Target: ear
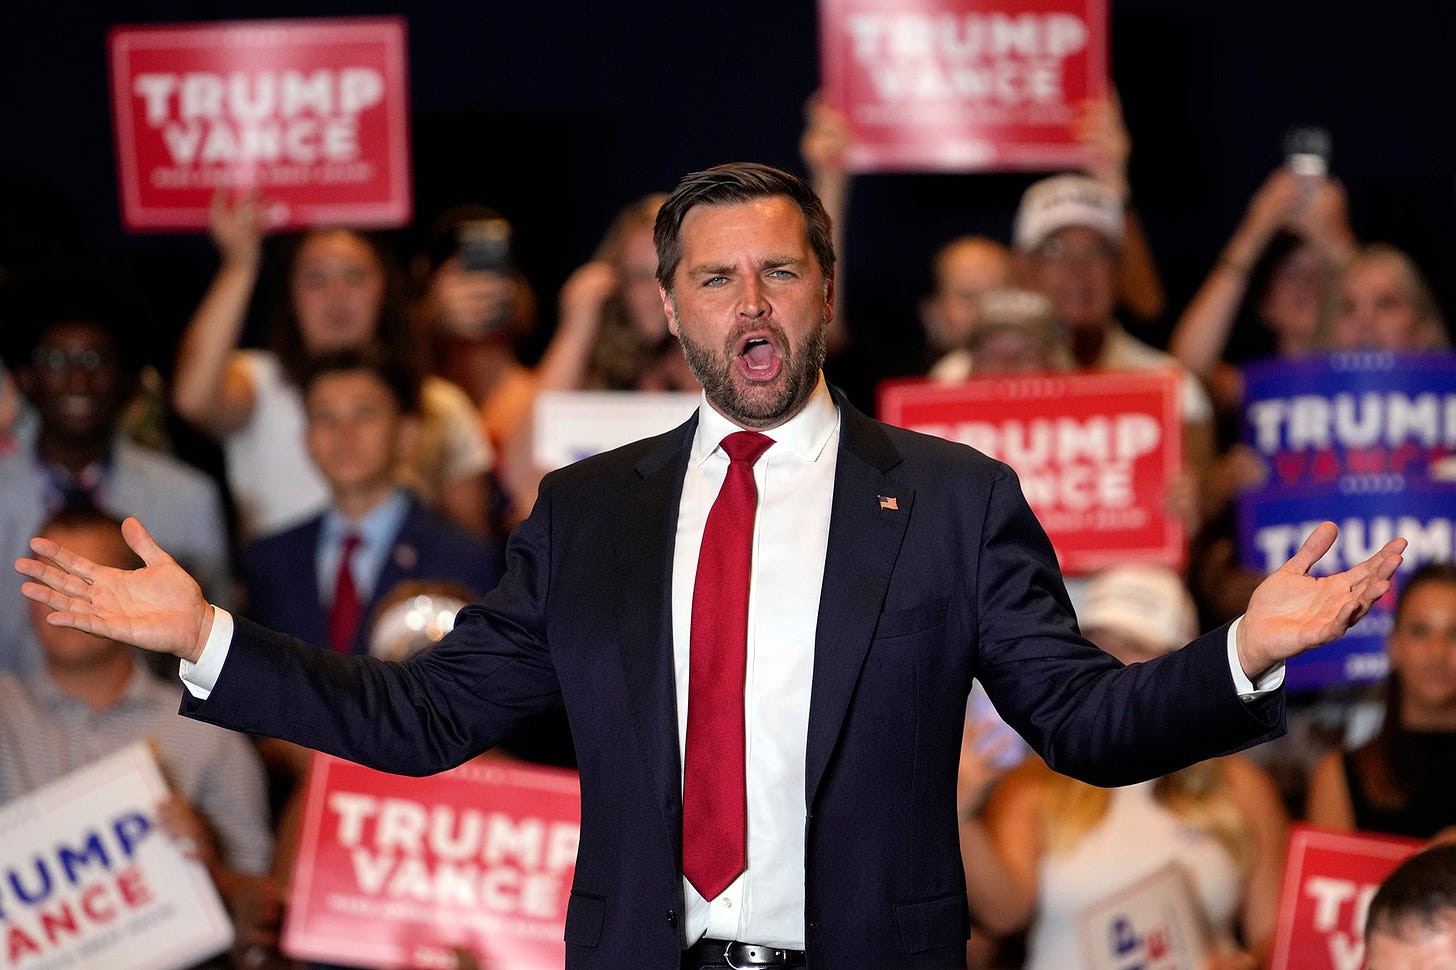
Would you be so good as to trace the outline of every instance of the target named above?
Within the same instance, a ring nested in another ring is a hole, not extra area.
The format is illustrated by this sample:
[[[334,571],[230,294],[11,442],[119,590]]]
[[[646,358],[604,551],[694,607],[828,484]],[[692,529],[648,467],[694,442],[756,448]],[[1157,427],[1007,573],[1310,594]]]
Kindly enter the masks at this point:
[[[658,287],[660,297],[662,301],[664,314],[667,320],[669,332],[675,337],[679,336],[678,314],[672,297],[667,289],[659,282]]]

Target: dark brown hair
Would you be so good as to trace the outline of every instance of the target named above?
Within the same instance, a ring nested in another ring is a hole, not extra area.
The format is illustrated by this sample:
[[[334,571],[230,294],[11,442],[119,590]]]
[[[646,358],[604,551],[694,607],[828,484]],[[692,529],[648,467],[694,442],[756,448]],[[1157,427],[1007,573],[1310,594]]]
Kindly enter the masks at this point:
[[[383,277],[383,289],[373,340],[416,373],[423,373],[421,355],[410,324],[406,278],[391,248],[381,235],[340,227],[313,229],[286,239],[284,252],[286,272],[275,300],[268,347],[277,355],[284,372],[294,384],[301,385],[306,363],[310,355],[306,349],[291,290],[299,258],[306,243],[313,238],[333,232],[345,232],[362,241],[370,251]]]
[[[670,294],[674,275],[682,256],[681,226],[689,211],[698,206],[724,206],[780,196],[787,197],[797,205],[804,217],[810,245],[826,281],[832,278],[835,264],[831,221],[820,200],[807,183],[792,174],[763,164],[738,162],[721,165],[685,176],[660,207],[654,227],[654,242],[658,257],[657,280]]]
[[[1409,730],[1401,721],[1403,691],[1400,674],[1392,668],[1385,684],[1384,718],[1380,729],[1372,740],[1356,750],[1353,755],[1360,781],[1372,803],[1386,810],[1400,810],[1408,806],[1412,793],[1410,785],[1414,771],[1398,769],[1411,759],[1402,757],[1409,748]],[[1395,608],[1393,622],[1398,627],[1407,603],[1413,591],[1425,585],[1439,584],[1456,586],[1456,563],[1433,563],[1425,564],[1412,573],[1402,587]]]
[[[326,377],[344,373],[365,373],[377,379],[390,393],[402,414],[419,415],[421,408],[419,375],[379,345],[337,349],[307,360],[302,372],[299,386],[305,398],[315,383]]]

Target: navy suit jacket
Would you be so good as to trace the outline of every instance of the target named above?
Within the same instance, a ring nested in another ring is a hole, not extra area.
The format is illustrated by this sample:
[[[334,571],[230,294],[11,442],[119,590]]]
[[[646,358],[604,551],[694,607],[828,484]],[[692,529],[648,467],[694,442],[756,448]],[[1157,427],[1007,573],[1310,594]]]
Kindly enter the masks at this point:
[[[1081,638],[1049,544],[1008,468],[966,447],[873,422],[839,399],[842,420],[825,575],[817,622],[807,743],[805,919],[808,963],[817,968],[963,968],[968,916],[956,810],[956,775],[968,689],[979,675],[1000,712],[1057,769],[1105,786],[1128,784],[1272,737],[1282,729],[1282,691],[1247,706],[1235,696],[1222,629],[1152,663],[1125,667]],[[449,768],[489,747],[520,718],[562,699],[569,714],[580,767],[583,830],[565,931],[568,968],[677,967],[682,940],[681,791],[671,627],[671,573],[679,499],[695,420],[669,433],[578,463],[546,477],[535,509],[509,541],[506,577],[493,592],[464,611],[450,638],[405,664],[391,665],[309,649],[242,621],[211,698],[184,701],[184,711],[229,727],[283,737],[395,772],[422,774]]]
[[[478,539],[423,506],[411,496],[409,506],[364,609],[350,652],[356,654],[367,653],[367,640],[371,617],[378,603],[401,583],[411,580],[455,583],[478,596],[495,586],[503,573],[503,556],[498,546]],[[243,553],[242,571],[249,601],[248,616],[262,625],[322,646],[328,644],[328,613],[315,566],[324,517],[323,513],[290,529],[255,541]]]

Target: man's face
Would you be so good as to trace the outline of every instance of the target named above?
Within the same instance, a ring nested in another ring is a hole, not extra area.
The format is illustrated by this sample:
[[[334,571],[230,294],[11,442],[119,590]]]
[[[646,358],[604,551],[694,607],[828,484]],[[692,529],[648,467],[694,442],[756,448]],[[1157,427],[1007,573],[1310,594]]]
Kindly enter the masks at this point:
[[[1030,255],[1030,271],[1034,287],[1051,301],[1055,315],[1073,330],[1102,330],[1111,325],[1117,297],[1117,255],[1110,241],[1094,229],[1078,226],[1057,230]]]
[[[381,488],[392,484],[409,425],[390,390],[374,375],[365,371],[342,371],[321,376],[310,385],[305,401],[307,420],[306,441],[310,455],[336,494],[342,491]]]
[[[825,336],[832,314],[832,281],[826,280],[812,251],[803,215],[789,197],[777,196],[724,206],[699,206],[688,212],[681,226],[682,258],[674,275],[672,292],[660,291],[670,331],[680,338],[689,365],[703,386],[711,406],[741,427],[763,430],[782,424],[800,410],[816,386],[824,355]]]
[[[51,609],[34,601],[27,601],[32,625],[42,646],[46,663],[49,667],[76,671],[112,662],[119,654],[130,654],[132,647],[114,640],[100,638],[73,628],[57,627],[45,621]],[[123,539],[120,530],[110,525],[98,524],[72,528],[51,528],[44,532],[44,536],[101,565],[129,569],[139,565]]]
[[[1034,373],[1055,369],[1047,344],[1024,330],[997,326],[977,336],[970,345],[973,374],[977,376]]]
[[[1012,263],[1004,250],[989,241],[968,240],[952,244],[938,259],[936,266],[936,291],[926,307],[923,321],[929,342],[934,350],[945,351],[961,345],[970,335],[977,319],[980,299],[988,291],[1009,285],[1012,275]]]
[[[1366,965],[1369,970],[1456,970],[1456,913],[1432,927],[1417,921],[1406,921],[1399,928],[1399,934],[1384,927],[1373,928],[1369,934],[1366,950]]]
[[[125,383],[112,337],[101,327],[87,322],[72,322],[51,327],[46,331],[37,347],[26,376],[24,390],[35,403],[47,431],[70,437],[84,438],[110,434],[122,408]]]

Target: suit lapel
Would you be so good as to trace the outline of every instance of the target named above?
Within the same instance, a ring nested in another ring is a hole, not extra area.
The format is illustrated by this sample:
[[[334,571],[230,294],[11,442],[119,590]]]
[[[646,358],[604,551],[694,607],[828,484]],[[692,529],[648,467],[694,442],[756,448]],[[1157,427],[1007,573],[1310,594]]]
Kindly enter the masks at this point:
[[[625,494],[616,524],[617,539],[609,574],[622,590],[618,597],[618,643],[627,689],[626,702],[641,750],[646,758],[649,779],[665,821],[675,829],[680,826],[681,774],[676,703],[672,623],[672,574],[679,504],[689,448],[696,425],[696,415],[683,426],[659,439],[657,445],[635,467],[639,479]]]
[[[308,577],[300,594],[298,623],[289,630],[308,642],[317,644],[327,649],[329,645],[328,626],[328,602],[332,600],[333,590],[322,589],[316,565],[323,524],[323,516],[319,515],[310,521],[308,527],[300,533],[292,555],[287,558],[306,567],[298,571]]]
[[[898,452],[880,427],[835,394],[841,411],[841,433],[823,585],[817,622],[806,758],[806,804],[811,807],[835,745],[876,624],[911,513],[914,492],[888,478],[888,471],[901,461]]]

